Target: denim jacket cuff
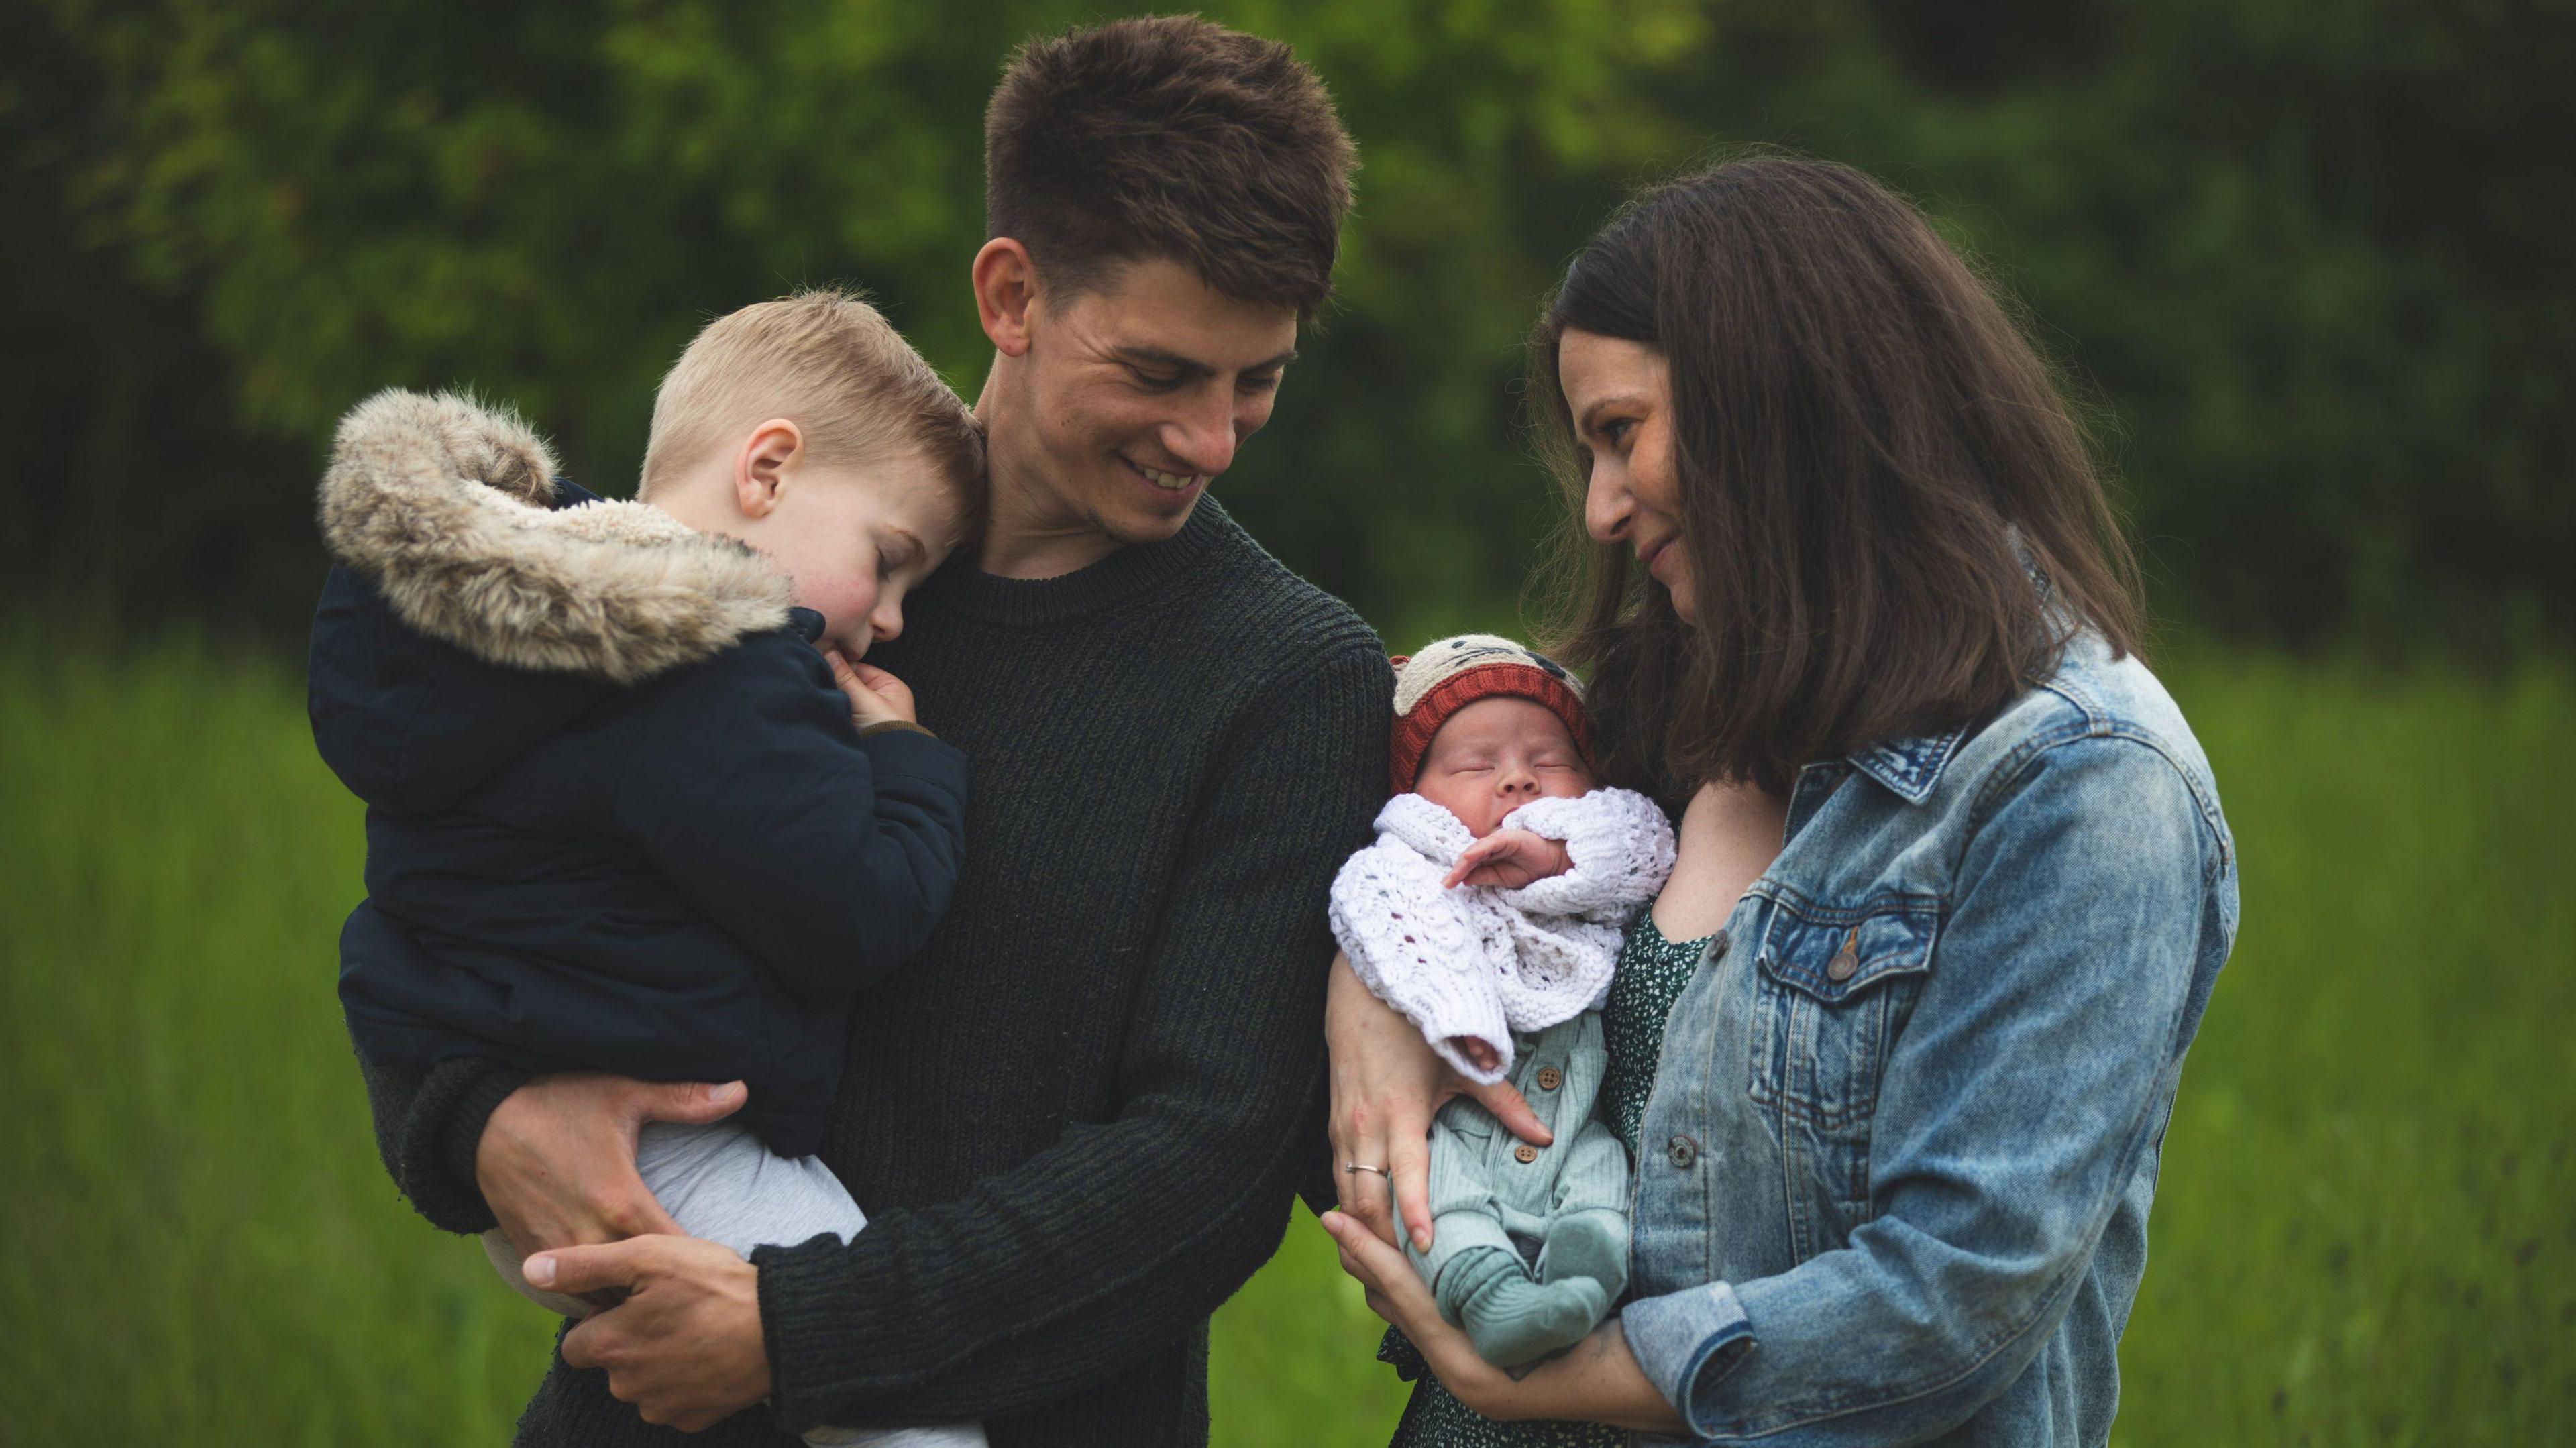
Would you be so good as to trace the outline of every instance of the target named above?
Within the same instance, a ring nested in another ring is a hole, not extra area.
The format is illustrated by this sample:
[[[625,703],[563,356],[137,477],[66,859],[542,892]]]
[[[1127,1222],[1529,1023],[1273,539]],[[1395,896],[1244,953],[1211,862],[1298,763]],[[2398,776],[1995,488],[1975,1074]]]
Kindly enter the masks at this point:
[[[1696,1438],[1714,1434],[1714,1391],[1756,1341],[1750,1324],[1732,1285],[1720,1282],[1630,1302],[1620,1313],[1627,1344],[1647,1378],[1672,1405]]]

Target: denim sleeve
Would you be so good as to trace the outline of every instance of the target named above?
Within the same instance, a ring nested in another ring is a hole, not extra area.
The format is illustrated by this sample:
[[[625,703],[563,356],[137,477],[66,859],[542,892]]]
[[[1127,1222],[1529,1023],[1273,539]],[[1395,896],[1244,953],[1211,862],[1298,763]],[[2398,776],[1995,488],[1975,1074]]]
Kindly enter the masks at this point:
[[[2175,765],[2146,743],[2096,735],[2044,749],[1992,787],[1965,853],[1931,973],[1908,1021],[1890,1045],[1869,1154],[1872,1217],[1841,1246],[1772,1277],[1698,1287],[1629,1304],[1622,1321],[1640,1365],[1701,1440],[1792,1445],[1897,1444],[1932,1438],[1965,1420],[2017,1378],[2062,1318],[2172,1093],[2210,883],[2224,866],[2192,792]]]

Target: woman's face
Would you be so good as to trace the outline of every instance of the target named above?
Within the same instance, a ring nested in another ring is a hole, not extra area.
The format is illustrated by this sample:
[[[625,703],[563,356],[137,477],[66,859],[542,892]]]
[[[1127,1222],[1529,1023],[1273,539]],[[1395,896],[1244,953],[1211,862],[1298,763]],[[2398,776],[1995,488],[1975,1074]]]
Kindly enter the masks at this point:
[[[1569,328],[1560,337],[1557,352],[1558,375],[1574,426],[1579,464],[1586,472],[1585,526],[1595,541],[1631,548],[1646,572],[1670,592],[1678,616],[1695,622],[1696,602],[1681,518],[1671,421],[1669,370],[1664,356],[1652,346]]]

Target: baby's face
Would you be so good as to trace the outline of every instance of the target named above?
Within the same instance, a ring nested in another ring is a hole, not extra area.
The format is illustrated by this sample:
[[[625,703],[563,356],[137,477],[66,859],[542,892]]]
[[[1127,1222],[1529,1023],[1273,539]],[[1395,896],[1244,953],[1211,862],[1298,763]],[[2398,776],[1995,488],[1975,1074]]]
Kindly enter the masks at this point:
[[[1479,839],[1493,832],[1507,814],[1539,797],[1576,798],[1590,791],[1593,784],[1567,727],[1553,711],[1531,699],[1493,696],[1465,706],[1440,727],[1424,757],[1414,792],[1450,810]]]

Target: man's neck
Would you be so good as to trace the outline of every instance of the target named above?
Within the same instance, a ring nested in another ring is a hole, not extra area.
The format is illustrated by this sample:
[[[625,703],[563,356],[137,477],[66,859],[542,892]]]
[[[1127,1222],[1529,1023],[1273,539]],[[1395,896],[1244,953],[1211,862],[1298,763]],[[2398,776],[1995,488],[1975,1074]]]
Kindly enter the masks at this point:
[[[989,487],[986,529],[977,561],[982,572],[1004,578],[1034,580],[1065,576],[1098,562],[1123,545],[1085,512],[1069,504],[1044,459],[1035,449],[1019,446],[1033,434],[999,396],[996,381],[989,378],[976,410],[987,426]]]

